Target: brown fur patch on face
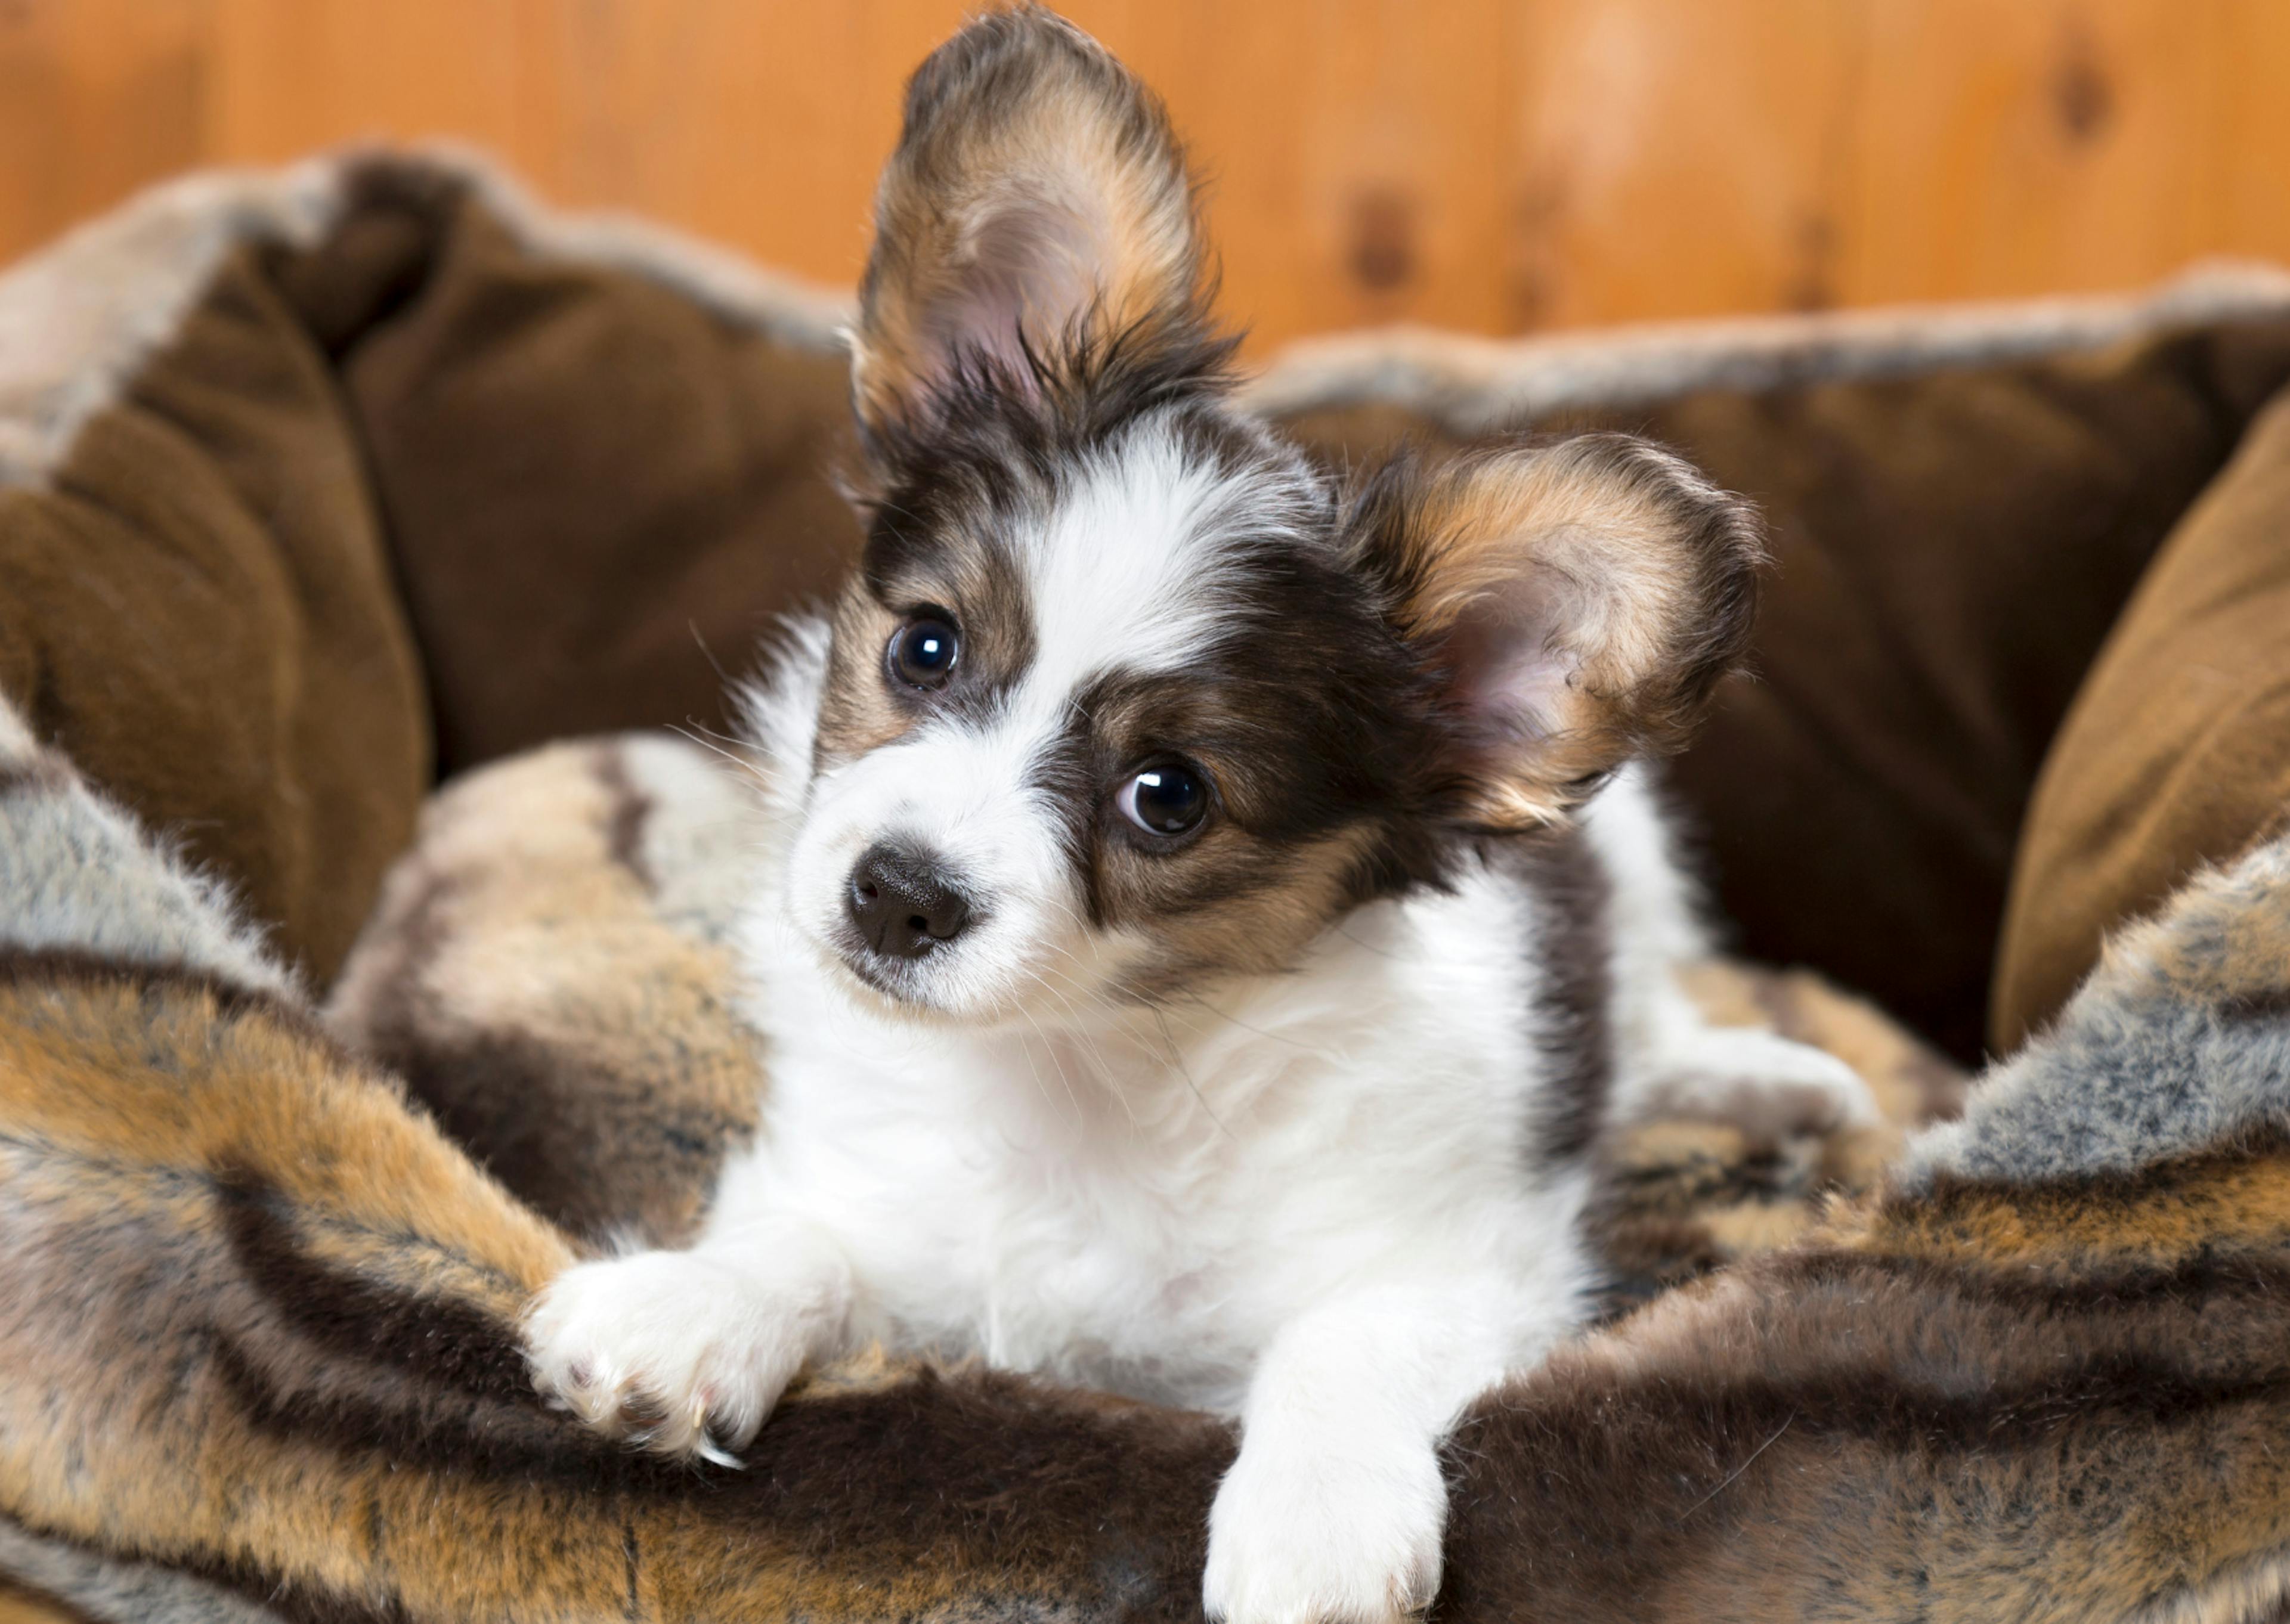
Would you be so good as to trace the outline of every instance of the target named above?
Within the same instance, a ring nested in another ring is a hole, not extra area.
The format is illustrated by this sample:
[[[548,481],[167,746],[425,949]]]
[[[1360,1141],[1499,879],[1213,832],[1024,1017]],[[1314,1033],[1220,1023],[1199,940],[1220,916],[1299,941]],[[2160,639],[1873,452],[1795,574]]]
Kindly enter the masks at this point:
[[[1158,100],[1077,28],[1027,5],[976,19],[924,62],[908,84],[901,140],[881,179],[876,204],[877,237],[863,280],[853,358],[854,393],[861,420],[873,434],[928,417],[932,395],[962,367],[987,364],[1021,381],[1030,371],[1029,356],[1098,345],[1128,333],[1150,345],[1157,332],[1191,326],[1201,278],[1192,189],[1181,152]]]
[[[922,710],[893,692],[885,671],[885,651],[902,618],[887,609],[855,578],[838,598],[831,620],[831,644],[818,720],[814,769],[847,761],[896,741],[922,720]]]
[[[1354,540],[1362,567],[1383,585],[1397,628],[1444,671],[1469,818],[1490,829],[1522,829],[1560,818],[1629,756],[1679,746],[1701,713],[1712,687],[1746,650],[1765,551],[1749,507],[1718,491],[1674,455],[1631,436],[1600,433],[1553,442],[1489,444],[1434,463],[1403,455],[1371,483],[1359,501]]]
[[[1345,597],[1333,573],[1289,575],[1284,565],[1267,579],[1230,582],[1235,622],[1223,652],[1181,673],[1104,676],[1077,694],[1067,744],[1037,766],[1037,785],[1075,812],[1071,834],[1090,922],[1150,942],[1122,988],[1126,996],[1159,1002],[1204,977],[1278,972],[1350,908],[1430,872],[1431,857],[1413,850],[1415,717],[1405,708],[1412,669],[1364,603]],[[1179,758],[1210,784],[1211,808],[1196,832],[1171,838],[1139,830],[1117,807],[1119,787],[1142,764]],[[1295,673],[1329,646],[1352,649],[1344,675],[1301,684]],[[1245,624],[1260,599],[1268,607],[1262,627]],[[1373,690],[1355,702],[1344,683]]]
[[[1032,612],[1022,573],[995,537],[995,519],[985,508],[957,492],[940,493],[954,511],[935,513],[924,538],[898,530],[903,516],[878,511],[862,568],[846,587],[833,615],[831,645],[820,714],[815,766],[845,762],[897,740],[933,714],[983,714],[1025,673],[1036,652]],[[960,647],[953,670],[942,688],[921,692],[901,682],[889,668],[889,644],[902,625],[925,613],[953,624]]]
[[[1130,851],[1107,851],[1099,860],[1098,883],[1125,913],[1153,918],[1151,956],[1123,979],[1117,995],[1151,1003],[1165,1000],[1198,979],[1220,974],[1274,974],[1293,965],[1304,948],[1358,900],[1359,878],[1374,836],[1365,828],[1347,828],[1302,845],[1269,849],[1227,825],[1197,843],[1192,853],[1158,860]],[[1246,876],[1237,884],[1219,884],[1226,876]]]

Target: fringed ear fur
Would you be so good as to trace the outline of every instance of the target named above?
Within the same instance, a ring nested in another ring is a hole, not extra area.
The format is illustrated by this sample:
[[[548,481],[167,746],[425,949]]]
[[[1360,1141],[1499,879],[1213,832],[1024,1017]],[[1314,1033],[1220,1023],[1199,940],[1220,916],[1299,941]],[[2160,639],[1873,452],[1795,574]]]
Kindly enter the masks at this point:
[[[1062,355],[1198,340],[1202,268],[1192,184],[1160,102],[1087,35],[1046,12],[1029,5],[976,19],[922,63],[907,87],[903,133],[877,189],[875,240],[861,287],[861,309],[853,334],[855,406],[869,436],[926,424],[964,379],[1025,389]]]
[[[1754,619],[1758,572],[1766,558],[1759,527],[1749,505],[1718,490],[1675,454],[1626,435],[1597,434],[1556,441],[1482,446],[1435,463],[1405,454],[1373,478],[1357,505],[1350,538],[1355,564],[1381,587],[1395,628],[1437,674],[1446,755],[1468,823],[1493,831],[1521,830],[1564,818],[1630,756],[1677,748],[1699,719],[1717,681],[1743,656]]]

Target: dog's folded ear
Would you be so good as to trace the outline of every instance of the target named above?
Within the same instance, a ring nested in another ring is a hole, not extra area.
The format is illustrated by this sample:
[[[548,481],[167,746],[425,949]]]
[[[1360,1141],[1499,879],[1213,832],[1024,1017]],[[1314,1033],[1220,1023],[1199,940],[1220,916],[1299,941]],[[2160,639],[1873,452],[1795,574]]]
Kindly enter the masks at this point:
[[[1029,5],[976,19],[924,62],[907,86],[903,135],[879,182],[873,242],[854,337],[854,395],[861,424],[871,435],[926,422],[962,380],[1025,388],[1039,382],[1041,367],[1120,341],[1133,347],[1200,344],[1201,257],[1190,178],[1159,101],[1092,38],[1052,14]]]
[[[1605,434],[1474,448],[1437,462],[1406,453],[1373,476],[1357,502],[1349,538],[1354,564],[1381,589],[1391,622],[1434,674],[1444,769],[1464,822],[1491,830],[1517,830],[1564,817],[1630,756],[1677,748],[1700,717],[1716,682],[1742,657],[1752,625],[1764,548],[1753,509],[1718,489],[1675,454],[1629,436]]]

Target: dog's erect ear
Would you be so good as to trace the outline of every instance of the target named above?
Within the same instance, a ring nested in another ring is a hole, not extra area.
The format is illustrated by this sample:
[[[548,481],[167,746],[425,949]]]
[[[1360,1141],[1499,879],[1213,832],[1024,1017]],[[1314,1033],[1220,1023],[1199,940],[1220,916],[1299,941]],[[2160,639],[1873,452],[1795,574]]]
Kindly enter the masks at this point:
[[[1755,515],[1670,452],[1623,435],[1589,435],[1561,441],[1477,448],[1436,463],[1405,455],[1372,479],[1354,514],[1354,563],[1381,588],[1394,625],[1436,673],[1449,769],[1461,788],[1462,819],[1485,829],[1517,830],[1561,818],[1631,756],[1677,747],[1699,718],[1715,684],[1743,654],[1753,620],[1763,548]]]
[[[902,137],[879,183],[872,246],[854,338],[854,394],[861,423],[871,432],[923,420],[961,366],[989,368],[1022,388],[1033,378],[1028,352],[1040,358],[1125,334],[1134,343],[1170,340],[1192,332],[1202,276],[1190,177],[1159,101],[1094,41],[1061,19],[1031,6],[976,19],[923,62],[908,84]]]

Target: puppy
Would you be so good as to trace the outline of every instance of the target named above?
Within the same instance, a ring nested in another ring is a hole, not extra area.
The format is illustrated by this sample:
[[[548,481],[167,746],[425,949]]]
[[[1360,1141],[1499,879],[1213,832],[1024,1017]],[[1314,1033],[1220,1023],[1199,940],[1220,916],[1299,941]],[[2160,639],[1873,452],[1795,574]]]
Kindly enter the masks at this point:
[[[1204,1601],[1234,1624],[1388,1618],[1423,1607],[1437,1587],[1445,1500],[1438,1444],[1468,1401],[1563,1338],[1584,1314],[1586,1151],[1603,1121],[1654,1105],[1739,1109],[1738,1088],[1815,1120],[1871,1115],[1858,1081],[1836,1061],[1766,1036],[1707,1029],[1672,976],[1703,945],[1637,756],[1677,744],[1748,636],[1761,548],[1751,515],[1670,453],[1621,436],[1501,443],[1338,481],[1229,404],[1227,339],[1207,316],[1192,185],[1159,104],[1090,38],[1039,10],[976,20],[922,65],[884,181],[853,349],[868,541],[831,618],[804,624],[750,709],[768,772],[776,841],[742,932],[773,1077],[758,1143],[725,1165],[702,1235],[690,1246],[580,1264],[552,1283],[527,1326],[538,1385],[591,1425],[664,1452],[730,1460],[806,1362],[870,1342],[1032,1372],[1237,1417],[1243,1444],[1213,1502]]]

